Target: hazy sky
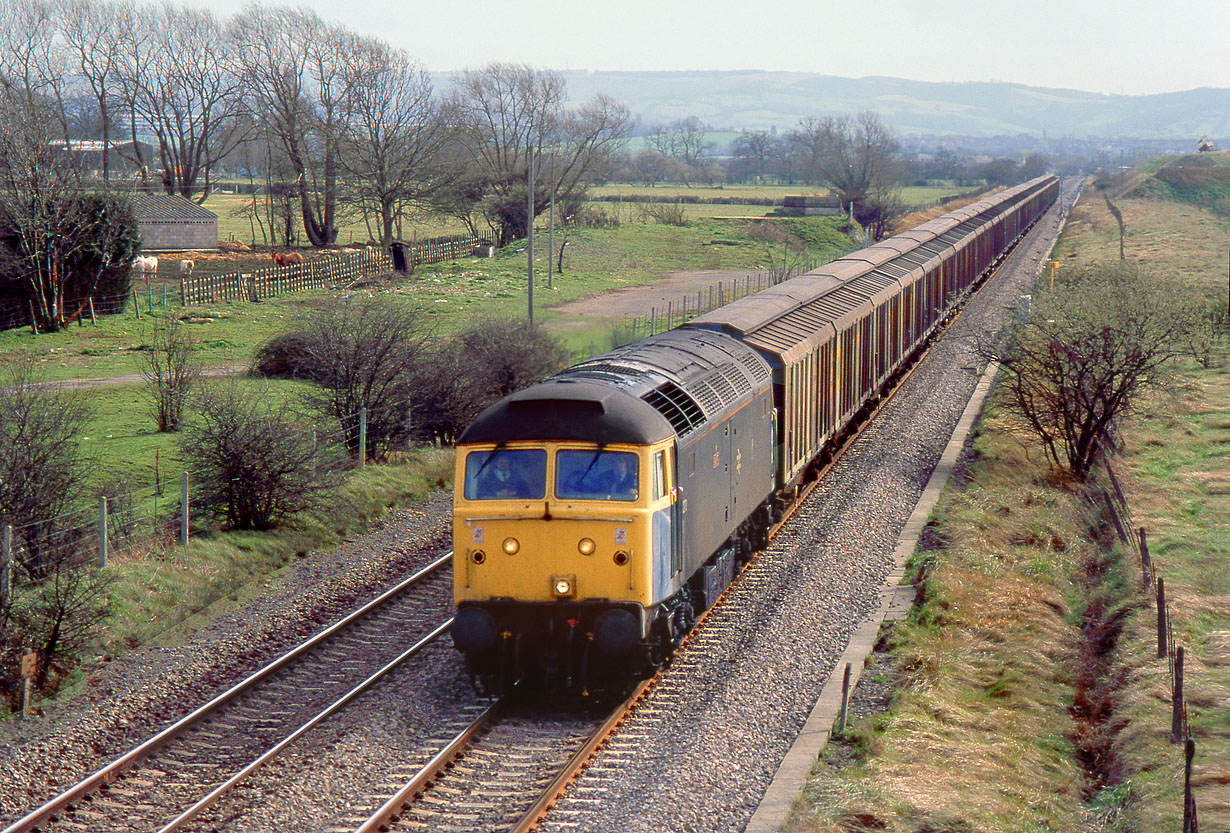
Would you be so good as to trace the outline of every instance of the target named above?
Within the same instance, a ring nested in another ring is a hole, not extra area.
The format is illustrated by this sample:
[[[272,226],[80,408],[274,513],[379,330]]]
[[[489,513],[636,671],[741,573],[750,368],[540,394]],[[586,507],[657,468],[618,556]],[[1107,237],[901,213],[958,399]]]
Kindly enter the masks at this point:
[[[606,70],[753,69],[811,72],[852,77],[882,75],[933,81],[1002,81],[1112,93],[1136,94],[1184,90],[1203,86],[1230,87],[1230,2],[1223,0],[1036,0],[1009,3],[995,0],[786,0],[578,0],[305,0],[319,15],[403,47],[433,72],[459,69],[495,60],[519,62],[545,68]],[[244,0],[214,0],[207,4],[223,15],[241,9]]]

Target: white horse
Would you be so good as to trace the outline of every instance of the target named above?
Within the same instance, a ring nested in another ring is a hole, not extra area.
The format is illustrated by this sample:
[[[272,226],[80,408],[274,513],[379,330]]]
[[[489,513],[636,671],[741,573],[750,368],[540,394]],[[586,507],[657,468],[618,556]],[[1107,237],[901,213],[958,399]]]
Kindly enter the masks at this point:
[[[194,269],[195,264],[193,260],[181,260],[179,263],[179,269],[181,276],[186,277],[191,275]]]
[[[156,275],[158,267],[158,258],[154,256],[137,256],[134,260],[133,264],[137,271],[144,275],[152,274]]]

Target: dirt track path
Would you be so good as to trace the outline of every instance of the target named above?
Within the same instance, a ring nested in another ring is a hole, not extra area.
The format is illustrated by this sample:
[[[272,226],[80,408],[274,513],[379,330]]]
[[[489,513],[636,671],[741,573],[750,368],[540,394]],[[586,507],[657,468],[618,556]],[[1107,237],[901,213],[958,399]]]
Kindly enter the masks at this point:
[[[622,288],[557,305],[551,309],[570,318],[593,318],[602,319],[642,317],[648,314],[654,307],[664,316],[669,302],[677,312],[682,307],[682,298],[689,296],[689,308],[694,308],[697,292],[704,292],[706,303],[709,288],[724,281],[728,283],[733,279],[743,282],[750,274],[755,281],[755,270],[697,270],[695,271],[671,271],[660,283]]]

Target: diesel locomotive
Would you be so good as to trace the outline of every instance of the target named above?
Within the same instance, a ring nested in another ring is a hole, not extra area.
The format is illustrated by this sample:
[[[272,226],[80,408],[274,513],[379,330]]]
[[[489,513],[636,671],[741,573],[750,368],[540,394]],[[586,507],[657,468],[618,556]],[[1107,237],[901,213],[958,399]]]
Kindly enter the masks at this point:
[[[454,507],[454,595],[457,609],[451,635],[479,686],[490,690],[520,679],[570,691],[618,690],[664,661],[759,545],[772,521],[834,448],[853,419],[888,386],[947,316],[1057,198],[1058,180],[1048,175],[1017,186],[692,320],[679,328],[612,350],[501,400],[483,412],[458,439]]]

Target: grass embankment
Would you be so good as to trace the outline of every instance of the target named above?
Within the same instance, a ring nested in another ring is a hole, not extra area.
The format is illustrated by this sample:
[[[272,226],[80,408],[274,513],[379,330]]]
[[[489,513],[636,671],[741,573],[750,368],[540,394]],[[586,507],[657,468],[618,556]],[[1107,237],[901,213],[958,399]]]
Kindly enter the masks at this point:
[[[791,831],[1076,831],[1180,830],[1184,769],[1181,748],[1169,742],[1171,708],[1167,662],[1156,658],[1156,614],[1151,595],[1142,591],[1137,552],[1116,540],[1100,500],[1051,470],[1030,438],[1007,436],[991,405],[957,476],[933,516],[926,545],[914,558],[915,575],[924,583],[923,600],[910,619],[885,635],[891,650],[877,655],[868,676],[893,683],[891,702],[883,711],[855,723],[845,740],[830,744],[787,829]],[[1122,430],[1123,452],[1114,462],[1136,525],[1145,527],[1156,569],[1165,579],[1177,642],[1187,649],[1186,700],[1197,749],[1193,779],[1202,830],[1230,828],[1230,509],[1230,383],[1224,346],[1218,368],[1185,363],[1174,388],[1145,397]],[[1175,284],[1196,284],[1223,298],[1225,221],[1192,205],[1126,198],[1118,203],[1128,226],[1127,253]],[[1075,210],[1055,255],[1062,264],[1107,261],[1118,254],[1118,226],[1096,194]]]
[[[108,590],[109,616],[101,634],[81,655],[86,658],[61,677],[53,675],[53,693],[59,697],[76,692],[86,677],[100,666],[101,654],[116,653],[144,644],[171,646],[182,644],[219,614],[260,595],[269,584],[278,581],[278,573],[314,549],[331,546],[366,529],[391,508],[420,501],[451,482],[453,467],[451,450],[427,449],[399,456],[388,464],[352,472],[321,511],[299,517],[295,525],[271,532],[223,532],[193,539],[185,546],[155,541],[145,546],[120,549],[109,562],[105,574],[112,582]]]

